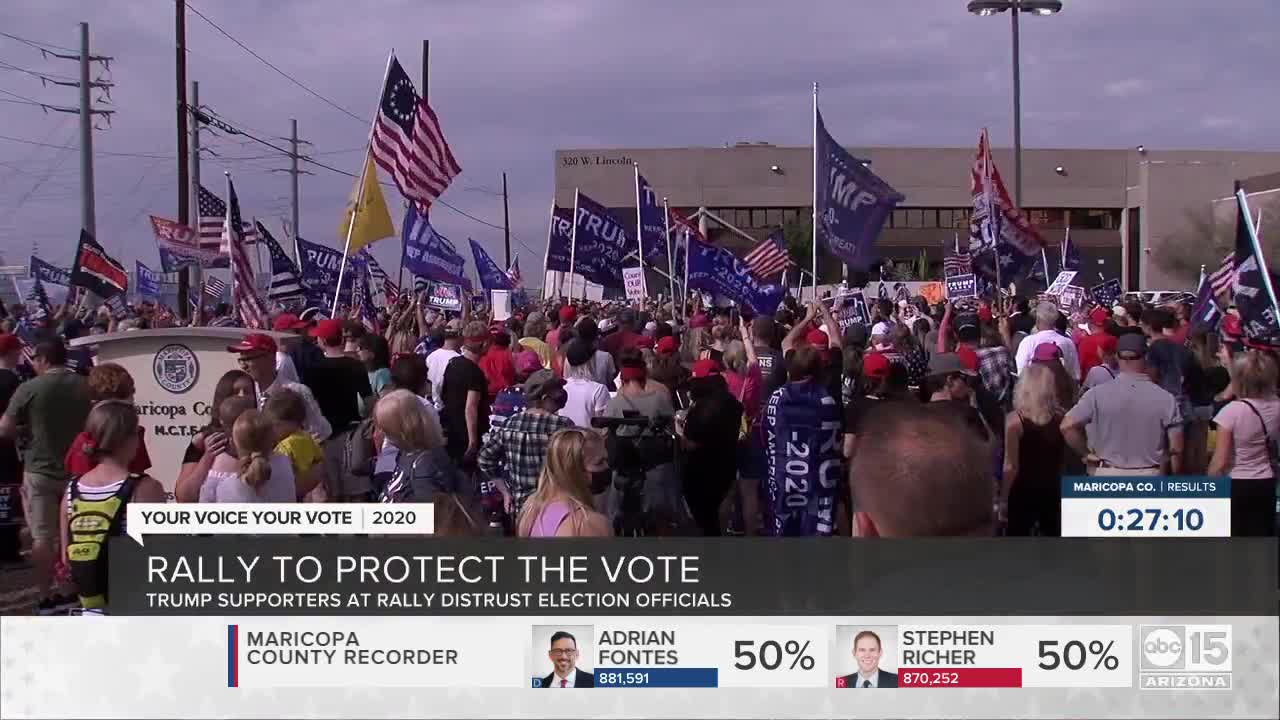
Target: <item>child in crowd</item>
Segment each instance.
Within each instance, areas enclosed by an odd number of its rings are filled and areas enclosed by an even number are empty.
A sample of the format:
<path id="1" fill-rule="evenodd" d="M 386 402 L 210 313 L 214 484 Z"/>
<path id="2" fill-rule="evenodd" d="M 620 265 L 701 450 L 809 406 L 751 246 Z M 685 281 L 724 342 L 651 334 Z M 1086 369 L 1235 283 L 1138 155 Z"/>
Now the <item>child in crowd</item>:
<path id="1" fill-rule="evenodd" d="M 303 430 L 306 412 L 306 406 L 301 396 L 292 391 L 285 389 L 271 393 L 264 406 L 264 411 L 272 421 L 277 440 L 274 451 L 289 458 L 295 479 L 297 499 L 301 502 L 323 502 L 327 500 L 324 481 L 325 475 L 322 449 L 313 436 Z"/>
<path id="2" fill-rule="evenodd" d="M 215 459 L 200 492 L 199 499 L 200 503 L 296 502 L 296 489 L 292 467 L 288 458 L 273 451 L 277 440 L 275 427 L 266 414 L 258 411 L 252 398 L 234 396 L 223 401 L 219 412 L 222 426 L 231 428 L 231 441 L 224 452 Z"/>

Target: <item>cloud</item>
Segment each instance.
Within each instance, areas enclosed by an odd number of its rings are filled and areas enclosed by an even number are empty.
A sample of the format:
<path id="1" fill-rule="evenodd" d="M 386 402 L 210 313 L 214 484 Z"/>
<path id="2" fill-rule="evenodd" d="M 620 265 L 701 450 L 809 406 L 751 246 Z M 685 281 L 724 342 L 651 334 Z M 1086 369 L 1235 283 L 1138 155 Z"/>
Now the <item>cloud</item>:
<path id="1" fill-rule="evenodd" d="M 1146 92 L 1148 88 L 1146 81 L 1140 78 L 1129 78 L 1123 80 L 1115 81 L 1106 83 L 1103 87 L 1104 94 L 1110 97 L 1126 97 Z"/>

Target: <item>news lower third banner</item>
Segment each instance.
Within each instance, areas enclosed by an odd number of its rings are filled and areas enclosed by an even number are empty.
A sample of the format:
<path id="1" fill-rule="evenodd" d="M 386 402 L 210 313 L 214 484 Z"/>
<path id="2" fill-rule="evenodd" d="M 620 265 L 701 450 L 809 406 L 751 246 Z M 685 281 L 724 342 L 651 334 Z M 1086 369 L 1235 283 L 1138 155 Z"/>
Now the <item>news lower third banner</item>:
<path id="1" fill-rule="evenodd" d="M 1046 617 L 918 616 L 701 617 L 697 619 L 585 614 L 527 617 L 166 617 L 0 618 L 1 717 L 404 717 L 833 718 L 837 717 L 960 718 L 1275 718 L 1280 707 L 1277 690 L 1280 620 L 1271 616 L 1142 616 Z M 570 695 L 535 692 L 543 689 L 575 690 Z"/>
<path id="2" fill-rule="evenodd" d="M 565 541 L 392 536 L 299 537 L 234 535 L 203 537 L 151 535 L 142 546 L 129 536 L 110 540 L 110 615 L 397 615 L 610 615 L 725 616 L 1013 614 L 1036 615 L 1156 614 L 1275 615 L 1277 587 L 1277 547 L 1274 539 L 984 539 L 888 540 L 697 538 Z"/>

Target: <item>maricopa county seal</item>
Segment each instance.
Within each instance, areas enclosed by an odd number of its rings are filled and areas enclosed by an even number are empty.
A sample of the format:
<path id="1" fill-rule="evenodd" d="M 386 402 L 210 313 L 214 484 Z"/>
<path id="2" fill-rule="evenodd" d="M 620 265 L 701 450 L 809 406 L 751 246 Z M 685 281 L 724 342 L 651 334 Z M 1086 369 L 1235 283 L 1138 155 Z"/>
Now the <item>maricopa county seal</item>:
<path id="1" fill-rule="evenodd" d="M 156 354 L 153 361 L 153 373 L 156 381 L 164 389 L 175 394 L 185 393 L 197 383 L 199 376 L 199 363 L 194 353 L 186 345 L 170 344 L 162 347 Z"/>

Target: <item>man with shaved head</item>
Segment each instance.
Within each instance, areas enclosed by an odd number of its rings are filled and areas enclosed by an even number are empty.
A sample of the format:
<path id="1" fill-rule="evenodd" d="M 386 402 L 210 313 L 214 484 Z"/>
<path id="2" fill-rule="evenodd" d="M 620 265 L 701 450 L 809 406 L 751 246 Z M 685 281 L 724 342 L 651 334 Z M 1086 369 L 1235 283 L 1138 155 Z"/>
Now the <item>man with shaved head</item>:
<path id="1" fill-rule="evenodd" d="M 860 535 L 890 537 L 992 536 L 995 530 L 994 491 L 989 450 L 966 426 L 958 414 L 938 408 L 936 404 L 880 403 L 869 412 L 858 440 L 858 448 L 851 465 L 850 482 Z"/>

